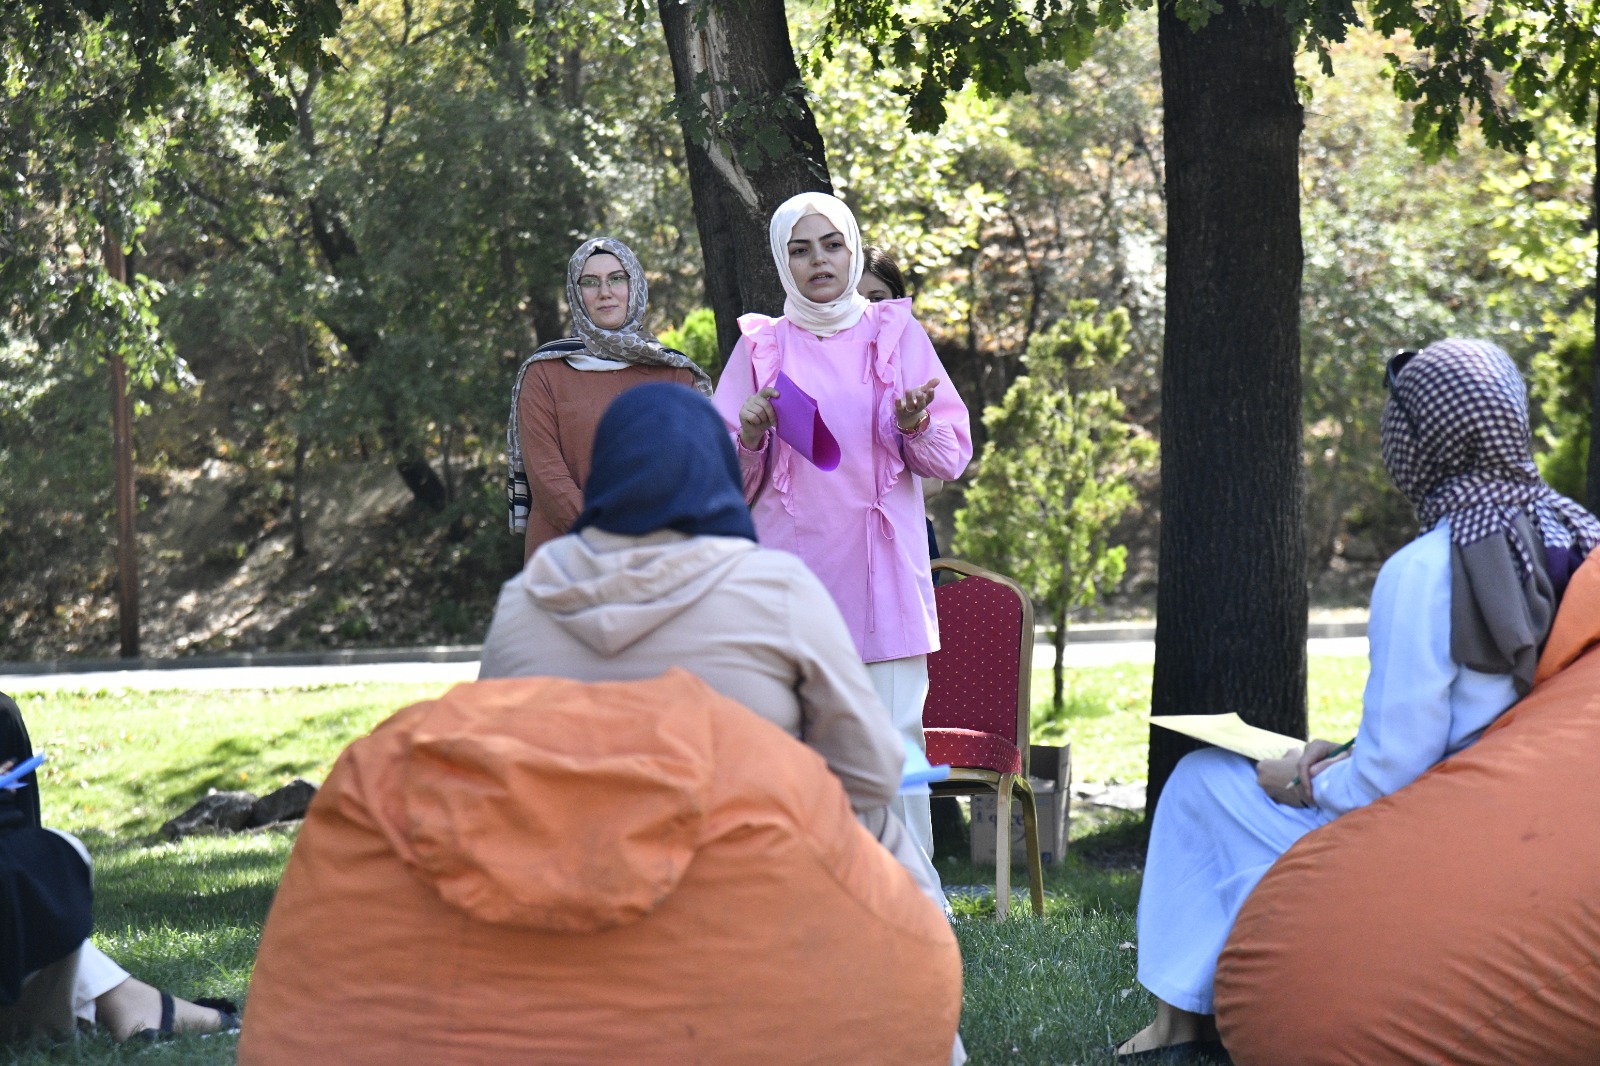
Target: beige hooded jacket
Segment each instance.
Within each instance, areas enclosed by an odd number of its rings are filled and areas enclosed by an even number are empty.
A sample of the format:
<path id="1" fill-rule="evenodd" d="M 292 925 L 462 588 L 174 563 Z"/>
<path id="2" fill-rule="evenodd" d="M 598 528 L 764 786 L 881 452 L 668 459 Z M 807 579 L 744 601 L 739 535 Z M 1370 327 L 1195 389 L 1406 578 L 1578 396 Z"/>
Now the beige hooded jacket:
<path id="1" fill-rule="evenodd" d="M 633 537 L 591 528 L 547 542 L 502 589 L 482 652 L 479 678 L 550 676 L 586 681 L 648 680 L 677 665 L 817 750 L 840 781 L 863 824 L 911 871 L 922 890 L 943 907 L 944 899 L 931 870 L 902 825 L 886 808 L 897 791 L 904 760 L 902 744 L 873 688 L 833 599 L 798 558 L 737 537 L 689 536 L 669 530 Z"/>

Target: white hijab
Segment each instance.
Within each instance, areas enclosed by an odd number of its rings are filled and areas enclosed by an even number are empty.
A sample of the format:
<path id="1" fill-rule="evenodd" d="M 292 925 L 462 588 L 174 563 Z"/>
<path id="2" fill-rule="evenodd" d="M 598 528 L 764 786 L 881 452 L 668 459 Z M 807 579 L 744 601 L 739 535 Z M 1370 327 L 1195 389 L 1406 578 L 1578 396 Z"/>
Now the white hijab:
<path id="1" fill-rule="evenodd" d="M 852 328 L 871 304 L 856 291 L 863 273 L 864 263 L 858 226 L 850 209 L 836 197 L 825 193 L 809 192 L 792 197 L 777 208 L 769 225 L 769 243 L 785 293 L 784 315 L 789 321 L 821 338 Z M 787 246 L 795 226 L 804 216 L 815 213 L 824 216 L 843 236 L 851 257 L 847 290 L 837 299 L 827 303 L 818 303 L 803 295 L 791 271 Z"/>

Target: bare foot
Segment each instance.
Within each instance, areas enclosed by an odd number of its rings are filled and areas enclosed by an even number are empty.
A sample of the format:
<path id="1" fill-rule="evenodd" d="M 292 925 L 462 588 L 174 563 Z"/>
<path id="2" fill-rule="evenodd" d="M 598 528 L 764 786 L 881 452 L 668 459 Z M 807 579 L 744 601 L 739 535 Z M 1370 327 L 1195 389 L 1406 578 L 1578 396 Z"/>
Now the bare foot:
<path id="1" fill-rule="evenodd" d="M 96 1019 L 111 1031 L 114 1040 L 121 1043 L 142 1030 L 158 1031 L 160 1027 L 161 1007 L 159 990 L 135 978 L 130 978 L 96 999 Z M 178 997 L 173 997 L 174 1008 L 173 1027 L 174 1032 L 206 1033 L 218 1031 L 223 1024 L 221 1013 L 215 1009 L 204 1007 Z"/>
<path id="2" fill-rule="evenodd" d="M 1218 1036 L 1214 1016 L 1198 1014 L 1180 1009 L 1158 999 L 1156 1019 L 1117 1048 L 1115 1053 L 1122 1055 L 1199 1040 L 1215 1040 Z"/>

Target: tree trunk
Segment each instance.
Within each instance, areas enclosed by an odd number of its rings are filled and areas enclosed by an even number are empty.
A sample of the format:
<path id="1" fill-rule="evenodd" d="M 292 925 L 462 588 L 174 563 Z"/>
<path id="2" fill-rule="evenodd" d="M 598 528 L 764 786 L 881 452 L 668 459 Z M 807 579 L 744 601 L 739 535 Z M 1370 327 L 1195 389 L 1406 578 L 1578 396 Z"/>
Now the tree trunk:
<path id="1" fill-rule="evenodd" d="M 671 59 L 694 208 L 705 268 L 705 293 L 717 320 L 719 350 L 725 357 L 739 338 L 737 316 L 749 312 L 781 315 L 784 295 L 769 248 L 768 223 L 775 208 L 788 198 L 803 191 L 831 191 L 822 138 L 804 95 L 781 0 L 750 0 L 736 4 L 723 0 L 659 0 L 659 11 Z M 775 159 L 763 153 L 752 166 L 744 159 L 761 129 L 780 131 L 790 146 Z M 736 105 L 755 106 L 761 118 L 734 120 L 728 114 Z"/>
<path id="2" fill-rule="evenodd" d="M 297 431 L 295 435 L 295 442 L 292 478 L 291 505 L 292 557 L 296 559 L 302 559 L 309 553 L 305 532 L 304 509 L 305 462 L 307 451 L 307 446 L 304 434 Z"/>
<path id="3" fill-rule="evenodd" d="M 1303 116 L 1294 88 L 1295 33 L 1278 9 L 1231 0 L 1196 32 L 1163 0 L 1159 9 L 1168 225 L 1166 320 L 1162 370 L 1160 579 L 1152 713 L 1241 713 L 1250 723 L 1304 737 L 1307 627 L 1299 324 L 1302 251 L 1299 226 L 1298 141 Z M 1151 812 L 1177 758 L 1194 746 L 1170 731 L 1152 728 L 1147 812 Z"/>
<path id="4" fill-rule="evenodd" d="M 136 526 L 137 501 L 132 447 L 131 408 L 128 394 L 126 365 L 124 351 L 118 346 L 109 353 L 111 373 L 114 468 L 114 495 L 116 503 L 120 654 L 122 658 L 137 658 L 140 653 L 140 618 Z M 107 272 L 114 281 L 126 285 L 127 265 L 120 239 L 108 224 L 103 231 L 103 254 Z"/>

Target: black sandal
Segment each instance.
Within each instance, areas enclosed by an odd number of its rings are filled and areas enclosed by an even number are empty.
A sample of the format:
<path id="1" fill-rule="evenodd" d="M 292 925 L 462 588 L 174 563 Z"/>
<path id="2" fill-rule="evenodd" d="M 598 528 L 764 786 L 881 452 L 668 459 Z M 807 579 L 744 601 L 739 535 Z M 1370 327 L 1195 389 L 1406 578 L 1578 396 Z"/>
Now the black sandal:
<path id="1" fill-rule="evenodd" d="M 152 1043 L 167 1040 L 179 1035 L 175 1030 L 175 1001 L 170 993 L 160 989 L 160 1019 L 157 1029 L 146 1028 L 134 1033 L 133 1037 Z M 193 1001 L 196 1005 L 215 1010 L 219 1016 L 219 1026 L 215 1029 L 193 1035 L 208 1036 L 217 1033 L 236 1032 L 241 1028 L 236 1004 L 224 998 L 206 997 Z"/>
<path id="2" fill-rule="evenodd" d="M 171 994 L 163 990 L 158 990 L 160 999 L 160 1017 L 157 1029 L 143 1028 L 134 1033 L 132 1038 L 140 1039 L 151 1043 L 169 1039 L 174 1036 L 175 1003 Z"/>
<path id="3" fill-rule="evenodd" d="M 241 1028 L 239 1007 L 229 999 L 217 997 L 204 997 L 194 1000 L 196 1005 L 209 1008 L 217 1011 L 220 1021 L 218 1028 L 201 1035 L 212 1035 L 216 1033 L 238 1032 Z"/>

